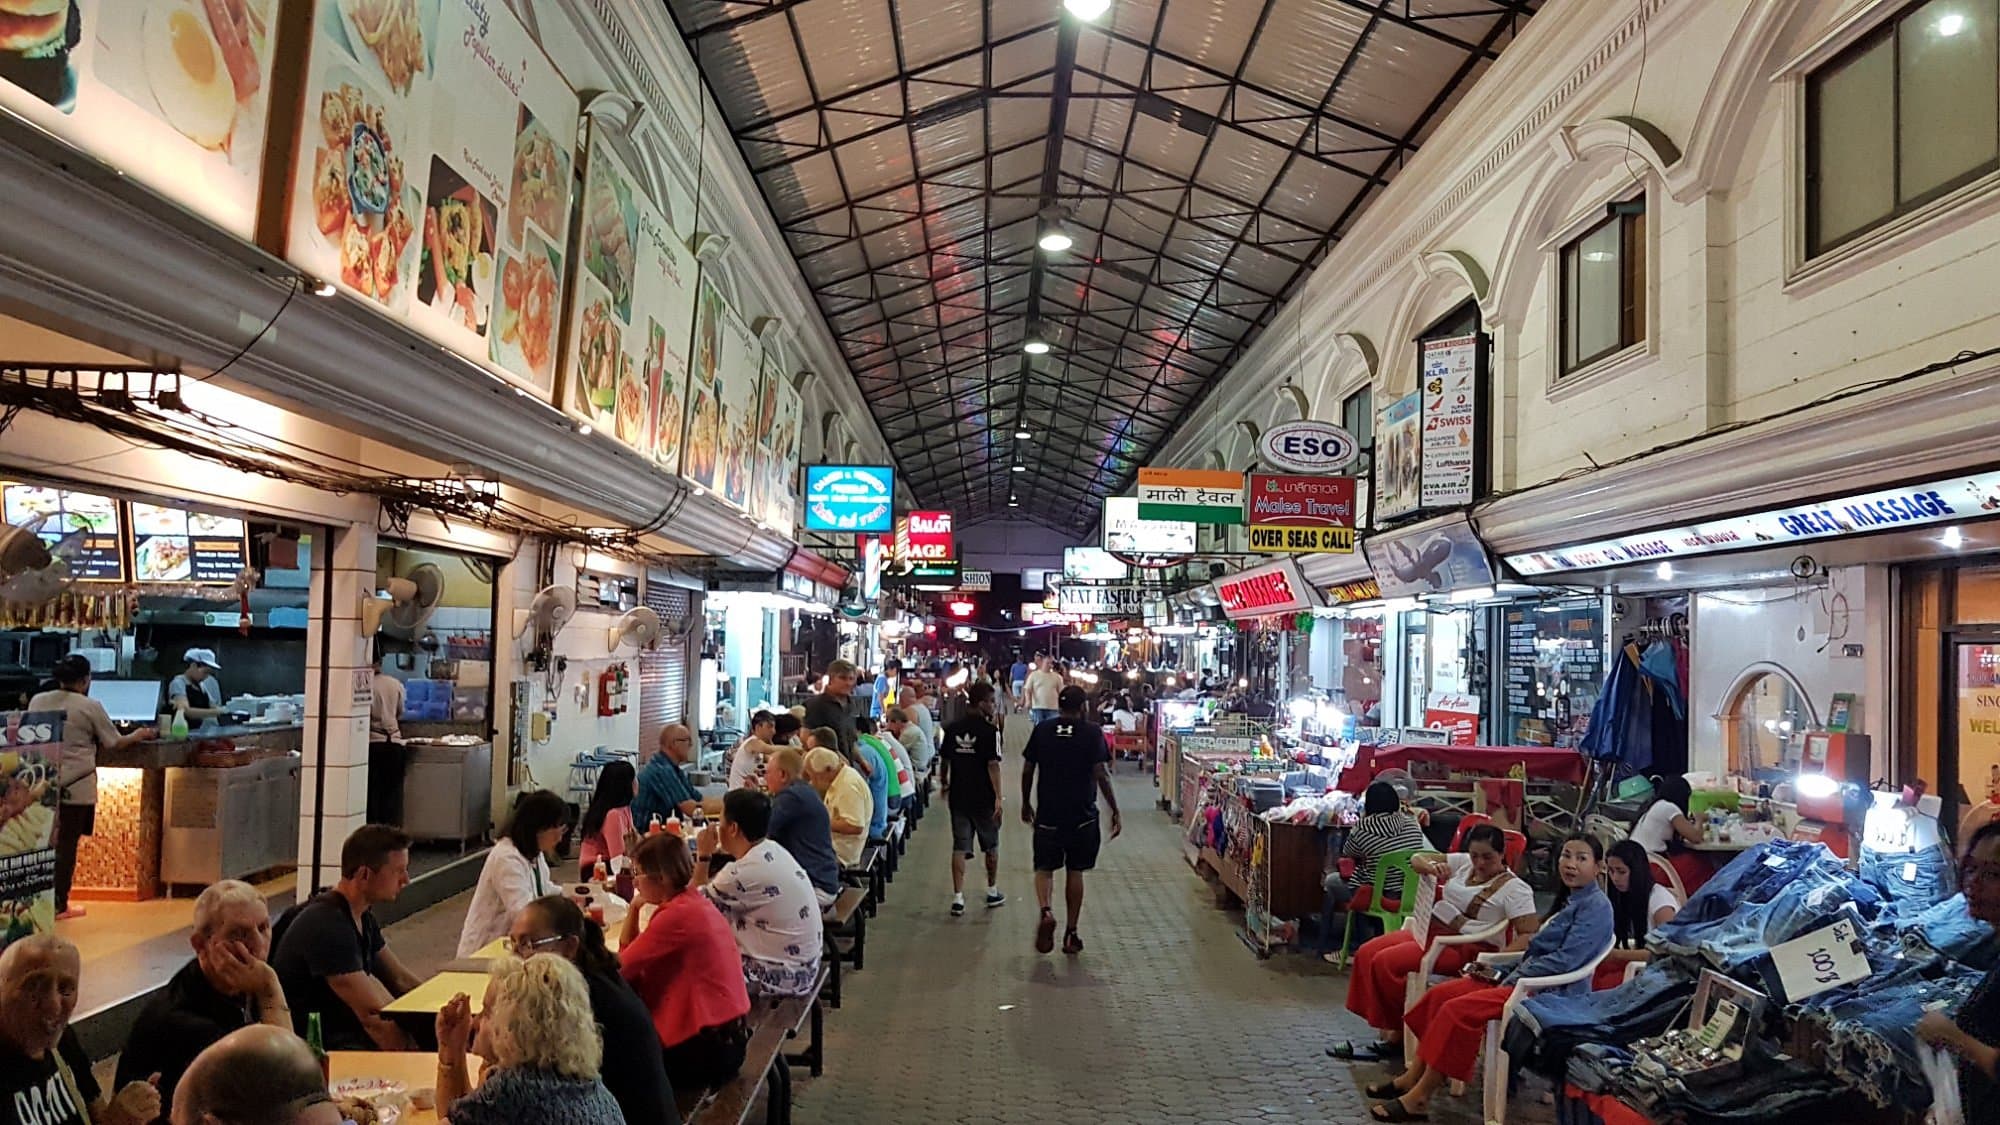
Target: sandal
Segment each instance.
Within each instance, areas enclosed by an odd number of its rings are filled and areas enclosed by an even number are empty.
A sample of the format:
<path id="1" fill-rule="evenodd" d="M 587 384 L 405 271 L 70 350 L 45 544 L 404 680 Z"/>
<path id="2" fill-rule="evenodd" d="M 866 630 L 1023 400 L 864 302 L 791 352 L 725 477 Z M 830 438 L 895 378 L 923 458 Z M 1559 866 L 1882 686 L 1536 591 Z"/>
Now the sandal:
<path id="1" fill-rule="evenodd" d="M 1408 1122 L 1429 1121 L 1428 1113 L 1412 1111 L 1405 1107 L 1399 1097 L 1379 1103 L 1372 1107 L 1370 1113 L 1373 1120 L 1385 1122 Z"/>
<path id="2" fill-rule="evenodd" d="M 1380 1061 L 1401 1055 L 1401 1045 L 1378 1040 L 1360 1044 L 1352 1040 L 1326 1047 L 1326 1055 L 1344 1061 Z"/>
<path id="3" fill-rule="evenodd" d="M 1056 922 L 1052 912 L 1043 910 L 1037 925 L 1034 947 L 1038 953 L 1046 954 L 1053 951 Z"/>
<path id="4" fill-rule="evenodd" d="M 1372 1099 L 1389 1100 L 1398 1100 L 1403 1092 L 1392 1079 L 1364 1087 L 1364 1095 Z"/>

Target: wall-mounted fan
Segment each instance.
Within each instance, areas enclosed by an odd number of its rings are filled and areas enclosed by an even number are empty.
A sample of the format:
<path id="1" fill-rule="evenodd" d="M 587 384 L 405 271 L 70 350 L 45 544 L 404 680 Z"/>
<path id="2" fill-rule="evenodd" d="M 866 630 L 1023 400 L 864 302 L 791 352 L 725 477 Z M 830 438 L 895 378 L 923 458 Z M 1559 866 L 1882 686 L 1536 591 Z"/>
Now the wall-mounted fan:
<path id="1" fill-rule="evenodd" d="M 51 544 L 39 533 L 43 522 L 22 526 L 0 524 L 0 604 L 39 605 L 55 599 L 75 581 L 73 562 L 83 551 L 88 533 L 80 529 Z"/>
<path id="2" fill-rule="evenodd" d="M 658 614 L 651 608 L 642 606 L 629 611 L 620 617 L 608 632 L 607 651 L 615 652 L 621 647 L 627 645 L 643 650 L 649 650 L 657 644 L 664 632 L 663 624 Z"/>
<path id="3" fill-rule="evenodd" d="M 414 567 L 406 577 L 392 578 L 383 587 L 388 596 L 363 599 L 362 608 L 363 631 L 370 636 L 383 629 L 408 637 L 414 637 L 436 609 L 445 591 L 442 570 L 434 564 L 426 563 Z"/>
<path id="4" fill-rule="evenodd" d="M 545 634 L 552 640 L 576 613 L 577 599 L 574 588 L 551 585 L 540 590 L 532 600 L 526 611 L 526 618 L 522 631 L 523 636 L 530 633 Z"/>

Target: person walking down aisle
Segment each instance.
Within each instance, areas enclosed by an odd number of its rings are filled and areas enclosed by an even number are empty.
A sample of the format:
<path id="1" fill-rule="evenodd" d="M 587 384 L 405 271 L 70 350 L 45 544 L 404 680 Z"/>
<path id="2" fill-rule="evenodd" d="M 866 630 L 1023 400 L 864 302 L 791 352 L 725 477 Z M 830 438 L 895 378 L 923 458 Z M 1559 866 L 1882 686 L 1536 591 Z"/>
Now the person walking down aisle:
<path id="1" fill-rule="evenodd" d="M 1051 658 L 1046 654 L 1037 654 L 1034 671 L 1030 672 L 1024 682 L 1025 701 L 1031 720 L 1037 726 L 1058 716 L 1060 695 L 1065 684 L 1062 674 L 1055 670 Z"/>
<path id="2" fill-rule="evenodd" d="M 1100 728 L 1082 718 L 1088 697 L 1081 687 L 1064 687 L 1058 698 L 1059 717 L 1036 727 L 1025 748 L 1022 780 L 1023 820 L 1034 828 L 1033 858 L 1040 915 L 1035 938 L 1036 951 L 1046 954 L 1054 948 L 1055 917 L 1052 910 L 1053 872 L 1066 869 L 1067 922 L 1063 944 L 1065 954 L 1076 955 L 1084 949 L 1078 925 L 1084 899 L 1084 873 L 1094 868 L 1101 842 L 1096 796 L 1100 792 L 1111 809 L 1110 839 L 1118 838 L 1123 825 L 1108 771 L 1110 752 Z M 1036 787 L 1037 767 L 1041 770 L 1040 787 Z"/>
<path id="3" fill-rule="evenodd" d="M 938 756 L 941 788 L 951 813 L 953 841 L 952 864 L 953 892 L 951 915 L 960 917 L 964 912 L 963 883 L 975 836 L 985 857 L 988 908 L 1000 907 L 1007 899 L 997 886 L 999 838 L 1002 815 L 1000 768 L 1001 732 L 994 722 L 994 691 L 990 685 L 974 684 L 967 691 L 968 713 L 944 729 L 944 745 Z"/>

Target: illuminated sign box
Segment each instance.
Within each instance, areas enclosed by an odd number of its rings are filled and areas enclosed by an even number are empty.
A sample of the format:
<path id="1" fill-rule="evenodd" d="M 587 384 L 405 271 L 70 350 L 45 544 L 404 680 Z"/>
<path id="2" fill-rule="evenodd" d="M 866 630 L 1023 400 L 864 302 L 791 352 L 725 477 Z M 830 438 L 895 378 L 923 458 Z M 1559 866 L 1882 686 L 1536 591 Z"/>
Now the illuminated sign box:
<path id="1" fill-rule="evenodd" d="M 810 465 L 806 467 L 805 501 L 807 530 L 888 534 L 894 530 L 893 510 L 895 486 L 895 469 L 884 466 L 829 465 Z"/>

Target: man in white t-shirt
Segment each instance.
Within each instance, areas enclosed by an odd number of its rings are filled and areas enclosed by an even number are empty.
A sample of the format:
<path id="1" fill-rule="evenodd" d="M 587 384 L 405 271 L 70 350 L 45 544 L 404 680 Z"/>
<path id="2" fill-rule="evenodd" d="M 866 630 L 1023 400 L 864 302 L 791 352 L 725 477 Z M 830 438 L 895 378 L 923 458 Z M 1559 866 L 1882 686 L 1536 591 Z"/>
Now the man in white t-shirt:
<path id="1" fill-rule="evenodd" d="M 1025 682 L 1025 699 L 1033 725 L 1039 726 L 1042 722 L 1056 718 L 1059 712 L 1058 705 L 1059 696 L 1064 685 L 1063 677 L 1053 669 L 1050 657 L 1046 654 L 1038 654 L 1035 661 L 1035 669 L 1028 676 Z"/>
<path id="2" fill-rule="evenodd" d="M 776 716 L 768 710 L 759 710 L 752 715 L 750 732 L 732 752 L 728 774 L 728 786 L 730 790 L 761 787 L 765 757 L 775 751 Z"/>
<path id="3" fill-rule="evenodd" d="M 761 792 L 737 788 L 725 796 L 721 823 L 704 828 L 697 837 L 694 882 L 729 921 L 738 943 L 747 984 L 752 996 L 793 996 L 808 993 L 817 977 L 822 951 L 822 922 L 819 901 L 806 872 L 783 847 L 767 839 L 771 800 Z M 719 850 L 733 858 L 721 871 L 710 878 L 711 859 Z"/>

